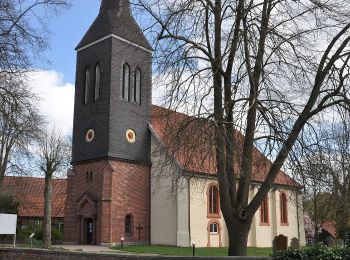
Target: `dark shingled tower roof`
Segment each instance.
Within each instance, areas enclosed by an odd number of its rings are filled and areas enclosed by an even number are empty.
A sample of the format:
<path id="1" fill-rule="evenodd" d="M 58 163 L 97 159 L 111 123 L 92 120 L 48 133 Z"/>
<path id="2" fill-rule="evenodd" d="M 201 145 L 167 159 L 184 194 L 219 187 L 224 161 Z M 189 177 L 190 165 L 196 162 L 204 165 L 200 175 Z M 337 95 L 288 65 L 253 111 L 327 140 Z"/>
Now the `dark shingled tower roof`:
<path id="1" fill-rule="evenodd" d="M 141 30 L 134 19 L 131 13 L 130 3 L 129 0 L 102 0 L 102 1 L 99 13 L 97 17 L 81 41 L 78 45 L 76 49 L 83 47 L 111 34 L 118 36 L 127 40 L 131 42 L 139 45 L 147 49 L 152 50 L 152 48 Z"/>

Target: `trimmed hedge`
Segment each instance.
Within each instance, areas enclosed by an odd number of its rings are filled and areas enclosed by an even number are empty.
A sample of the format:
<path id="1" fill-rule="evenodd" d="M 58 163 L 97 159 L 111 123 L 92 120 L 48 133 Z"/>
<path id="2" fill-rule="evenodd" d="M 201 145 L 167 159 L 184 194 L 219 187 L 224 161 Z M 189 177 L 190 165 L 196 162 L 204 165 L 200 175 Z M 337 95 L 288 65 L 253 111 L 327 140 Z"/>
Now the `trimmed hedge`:
<path id="1" fill-rule="evenodd" d="M 301 249 L 289 249 L 285 251 L 280 251 L 274 254 L 273 256 L 281 260 L 304 259 L 312 259 L 333 260 L 337 260 L 350 259 L 350 248 L 343 249 L 335 248 L 330 248 L 321 244 L 312 247 L 308 247 Z"/>

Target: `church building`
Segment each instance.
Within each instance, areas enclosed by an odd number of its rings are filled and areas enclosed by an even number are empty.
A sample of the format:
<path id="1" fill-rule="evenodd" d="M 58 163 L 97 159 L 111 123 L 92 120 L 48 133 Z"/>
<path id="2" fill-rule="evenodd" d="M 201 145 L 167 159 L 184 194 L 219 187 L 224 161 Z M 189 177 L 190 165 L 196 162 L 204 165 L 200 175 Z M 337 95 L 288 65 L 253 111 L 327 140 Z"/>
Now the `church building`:
<path id="1" fill-rule="evenodd" d="M 72 162 L 72 169 L 68 174 L 64 227 L 65 243 L 84 244 L 113 245 L 121 243 L 136 244 L 157 244 L 179 246 L 190 246 L 194 242 L 201 247 L 216 247 L 228 245 L 228 236 L 224 220 L 221 213 L 214 157 L 210 149 L 205 159 L 198 156 L 204 152 L 195 148 L 190 156 L 186 151 L 191 148 L 184 145 L 176 153 L 173 148 L 171 134 L 176 126 L 189 120 L 194 122 L 192 127 L 201 128 L 198 122 L 189 116 L 152 105 L 152 48 L 141 30 L 132 16 L 129 0 L 102 0 L 99 14 L 77 47 L 77 57 Z M 302 198 L 299 185 L 281 170 L 273 188 L 256 214 L 250 232 L 248 246 L 263 247 L 271 247 L 273 238 L 281 233 L 290 239 L 295 237 L 305 244 L 304 232 Z M 254 168 L 251 190 L 251 198 L 256 193 L 270 166 L 271 162 L 256 149 L 254 156 L 258 163 Z M 237 131 L 237 141 L 242 136 Z"/>

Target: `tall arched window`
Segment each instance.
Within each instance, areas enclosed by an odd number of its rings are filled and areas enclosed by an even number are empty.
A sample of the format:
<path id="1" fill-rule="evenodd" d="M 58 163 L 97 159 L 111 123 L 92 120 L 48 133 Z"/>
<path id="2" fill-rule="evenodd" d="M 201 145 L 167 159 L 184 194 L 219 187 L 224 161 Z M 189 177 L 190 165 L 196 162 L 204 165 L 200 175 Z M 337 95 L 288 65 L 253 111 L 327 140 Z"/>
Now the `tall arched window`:
<path id="1" fill-rule="evenodd" d="M 141 103 L 141 72 L 140 68 L 136 68 L 135 72 L 134 85 L 133 97 L 133 101 L 139 104 Z"/>
<path id="2" fill-rule="evenodd" d="M 268 197 L 265 197 L 265 198 L 262 203 L 261 205 L 260 216 L 261 224 L 263 224 L 268 225 L 269 223 L 269 212 Z"/>
<path id="3" fill-rule="evenodd" d="M 126 62 L 123 66 L 123 79 L 122 94 L 124 100 L 130 101 L 130 67 Z"/>
<path id="4" fill-rule="evenodd" d="M 132 234 L 133 219 L 132 214 L 131 216 L 130 214 L 126 216 L 125 219 L 125 235 L 131 236 Z"/>
<path id="5" fill-rule="evenodd" d="M 280 206 L 281 220 L 281 224 L 287 224 L 288 222 L 288 211 L 287 198 L 285 193 L 281 193 L 280 196 Z"/>
<path id="6" fill-rule="evenodd" d="M 100 89 L 101 73 L 101 65 L 98 63 L 97 62 L 95 69 L 95 100 L 99 99 L 100 95 Z"/>
<path id="7" fill-rule="evenodd" d="M 89 99 L 90 83 L 91 76 L 90 75 L 90 68 L 88 67 L 85 72 L 85 81 L 84 98 L 84 103 L 87 104 Z"/>
<path id="8" fill-rule="evenodd" d="M 218 215 L 219 213 L 219 195 L 217 186 L 213 185 L 209 187 L 208 202 L 208 214 L 210 218 L 213 215 Z"/>

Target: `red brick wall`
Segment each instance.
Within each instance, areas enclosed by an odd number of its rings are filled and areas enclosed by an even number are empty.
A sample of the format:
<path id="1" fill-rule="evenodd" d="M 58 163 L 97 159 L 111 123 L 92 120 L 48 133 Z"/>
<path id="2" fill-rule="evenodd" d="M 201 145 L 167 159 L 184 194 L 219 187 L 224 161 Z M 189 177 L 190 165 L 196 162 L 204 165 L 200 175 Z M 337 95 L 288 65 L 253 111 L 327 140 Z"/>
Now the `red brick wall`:
<path id="1" fill-rule="evenodd" d="M 67 183 L 67 194 L 65 208 L 64 229 L 64 238 L 66 242 L 73 242 L 77 241 L 76 227 L 77 225 L 76 224 L 77 218 L 75 210 L 76 205 L 74 199 L 74 178 L 71 173 L 68 174 Z"/>
<path id="2" fill-rule="evenodd" d="M 112 239 L 117 242 L 120 242 L 120 238 L 124 237 L 126 242 L 139 242 L 139 232 L 135 229 L 140 223 L 143 228 L 141 232 L 141 241 L 149 241 L 150 231 L 149 222 L 150 214 L 149 209 L 150 211 L 150 167 L 142 165 L 132 164 L 115 161 L 111 163 L 113 169 L 112 190 L 112 216 L 111 220 L 113 224 L 112 227 Z M 124 227 L 125 221 L 125 217 L 129 214 L 133 215 L 132 236 L 126 236 Z"/>
<path id="3" fill-rule="evenodd" d="M 149 219 L 150 215 L 149 208 L 149 178 L 150 170 L 149 166 L 140 165 L 126 162 L 107 160 L 91 162 L 78 164 L 74 166 L 74 175 L 68 176 L 67 191 L 67 200 L 65 210 L 65 242 L 71 242 L 78 243 L 80 238 L 78 208 L 79 208 L 78 201 L 86 194 L 92 200 L 97 200 L 96 209 L 97 222 L 96 225 L 96 240 L 97 244 L 104 243 L 119 243 L 121 237 L 124 236 L 127 242 L 149 242 Z M 132 214 L 134 221 L 132 236 L 125 236 L 124 230 L 125 216 L 128 214 Z M 143 228 L 140 241 L 136 228 L 140 223 Z M 93 172 L 92 181 L 89 176 L 86 182 L 86 173 Z"/>

